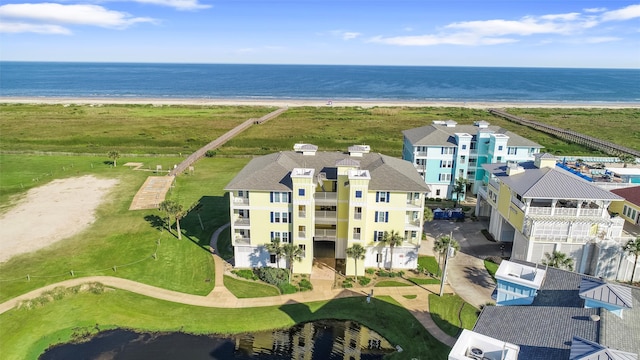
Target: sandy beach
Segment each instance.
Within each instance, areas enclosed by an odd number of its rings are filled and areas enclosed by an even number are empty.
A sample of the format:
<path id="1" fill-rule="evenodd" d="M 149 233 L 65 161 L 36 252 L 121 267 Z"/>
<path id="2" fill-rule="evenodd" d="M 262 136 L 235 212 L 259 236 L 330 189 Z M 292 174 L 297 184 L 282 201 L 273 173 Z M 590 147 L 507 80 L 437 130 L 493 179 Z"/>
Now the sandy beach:
<path id="1" fill-rule="evenodd" d="M 325 100 L 315 99 L 229 99 L 181 98 L 162 99 L 150 98 L 55 98 L 51 97 L 43 98 L 0 97 L 0 103 L 36 104 L 87 105 L 132 104 L 160 106 L 183 105 L 210 106 L 232 106 L 236 105 L 253 106 L 298 107 L 360 107 L 364 108 L 379 107 L 462 107 L 474 109 L 505 108 L 580 108 L 593 109 L 640 108 L 640 103 L 598 103 L 532 102 L 476 102 L 454 101 L 435 101 L 373 100 L 329 99 Z"/>

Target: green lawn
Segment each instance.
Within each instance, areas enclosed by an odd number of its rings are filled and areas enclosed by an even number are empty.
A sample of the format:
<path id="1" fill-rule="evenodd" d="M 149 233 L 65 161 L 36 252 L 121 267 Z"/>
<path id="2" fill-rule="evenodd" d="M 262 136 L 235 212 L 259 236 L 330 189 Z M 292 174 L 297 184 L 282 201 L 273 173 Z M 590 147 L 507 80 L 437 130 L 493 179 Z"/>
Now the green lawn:
<path id="1" fill-rule="evenodd" d="M 499 265 L 487 260 L 484 260 L 484 265 L 487 270 L 495 282 L 495 274 L 497 271 L 499 267 Z"/>
<path id="2" fill-rule="evenodd" d="M 436 259 L 434 256 L 419 256 L 418 261 L 418 265 L 421 266 L 430 273 L 436 275 L 440 274 L 440 270 Z"/>
<path id="3" fill-rule="evenodd" d="M 478 310 L 458 296 L 450 294 L 444 294 L 442 298 L 435 294 L 429 294 L 429 310 L 434 321 L 443 331 L 451 336 L 457 336 L 463 329 L 472 329 L 479 315 Z"/>
<path id="4" fill-rule="evenodd" d="M 238 298 L 248 298 L 267 297 L 281 295 L 277 287 L 270 285 L 261 283 L 254 281 L 237 279 L 230 276 L 224 276 L 224 284 L 227 289 Z"/>
<path id="5" fill-rule="evenodd" d="M 63 299 L 30 310 L 24 309 L 12 310 L 0 315 L 0 344 L 3 359 L 11 360 L 34 359 L 50 344 L 68 342 L 74 334 L 94 333 L 100 330 L 121 327 L 151 331 L 178 331 L 190 333 L 240 333 L 290 327 L 297 323 L 322 319 L 354 320 L 379 333 L 394 345 L 400 345 L 405 352 L 391 355 L 389 359 L 446 359 L 450 349 L 433 338 L 409 312 L 389 297 L 375 297 L 369 305 L 364 297 L 344 298 L 329 301 L 306 303 L 293 303 L 288 305 L 240 309 L 208 308 L 171 303 L 146 297 L 120 290 L 113 290 L 100 294 L 84 293 L 69 295 Z"/>
<path id="6" fill-rule="evenodd" d="M 3 154 L 0 158 L 2 171 L 2 199 L 9 199 L 10 195 L 15 195 L 21 179 L 28 179 L 28 174 L 73 163 L 73 172 L 67 176 L 92 174 L 103 177 L 117 178 L 120 182 L 109 198 L 97 211 L 97 221 L 80 234 L 33 253 L 17 256 L 0 265 L 0 302 L 42 286 L 70 278 L 72 270 L 75 276 L 107 275 L 118 276 L 169 289 L 188 293 L 204 295 L 212 290 L 214 275 L 213 260 L 206 249 L 213 231 L 229 221 L 228 207 L 223 188 L 246 163 L 248 159 L 205 158 L 198 162 L 194 174 L 178 176 L 175 187 L 167 197 L 178 201 L 186 208 L 198 203 L 202 204 L 200 216 L 206 229 L 201 229 L 197 212 L 191 212 L 181 221 L 184 237 L 180 241 L 157 225 L 161 214 L 155 210 L 128 211 L 128 208 L 134 195 L 150 173 L 122 167 L 112 168 L 101 162 L 102 158 Z M 121 159 L 127 161 L 140 161 L 151 164 L 173 164 L 177 159 L 161 157 L 157 158 L 139 158 Z M 157 259 L 152 259 L 152 254 L 157 251 Z M 59 177 L 60 173 L 54 173 L 51 177 Z M 49 178 L 37 182 L 44 184 Z"/>
<path id="7" fill-rule="evenodd" d="M 380 281 L 376 283 L 374 287 L 396 287 L 411 286 L 413 285 L 405 282 L 394 281 L 390 280 L 386 280 L 384 281 Z"/>
<path id="8" fill-rule="evenodd" d="M 418 285 L 423 285 L 440 284 L 441 281 L 439 279 L 431 278 L 418 278 L 412 277 L 408 279 L 408 280 Z"/>

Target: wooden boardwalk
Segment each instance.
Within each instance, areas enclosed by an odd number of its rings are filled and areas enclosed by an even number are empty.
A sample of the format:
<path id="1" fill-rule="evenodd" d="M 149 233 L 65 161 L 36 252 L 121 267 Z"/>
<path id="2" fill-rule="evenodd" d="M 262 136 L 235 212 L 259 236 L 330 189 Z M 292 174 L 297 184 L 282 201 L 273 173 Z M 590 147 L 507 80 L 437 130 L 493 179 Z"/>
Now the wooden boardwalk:
<path id="1" fill-rule="evenodd" d="M 559 128 L 539 122 L 515 116 L 504 111 L 496 109 L 487 110 L 492 114 L 506 119 L 513 122 L 547 133 L 561 139 L 579 144 L 593 149 L 602 151 L 608 154 L 615 156 L 626 154 L 631 155 L 637 158 L 640 157 L 640 151 L 609 142 L 570 130 Z"/>
<path id="2" fill-rule="evenodd" d="M 164 201 L 166 194 L 175 180 L 175 176 L 149 176 L 134 197 L 129 209 L 130 210 L 157 209 L 162 201 Z"/>

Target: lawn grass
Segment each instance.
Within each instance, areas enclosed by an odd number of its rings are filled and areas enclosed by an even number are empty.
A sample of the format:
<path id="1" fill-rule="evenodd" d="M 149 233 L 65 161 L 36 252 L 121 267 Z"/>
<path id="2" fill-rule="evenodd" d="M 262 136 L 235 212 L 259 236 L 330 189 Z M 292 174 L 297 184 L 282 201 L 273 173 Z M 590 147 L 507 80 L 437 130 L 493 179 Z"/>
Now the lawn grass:
<path id="1" fill-rule="evenodd" d="M 224 276 L 224 284 L 227 289 L 238 298 L 251 298 L 275 296 L 280 295 L 280 293 L 277 287 L 270 285 L 253 281 L 237 279 L 230 276 Z"/>
<path id="2" fill-rule="evenodd" d="M 484 260 L 484 265 L 486 269 L 489 273 L 490 275 L 493 279 L 495 282 L 495 274 L 497 271 L 499 267 L 499 265 L 493 262 L 486 260 Z"/>
<path id="3" fill-rule="evenodd" d="M 440 271 L 438 264 L 435 257 L 433 256 L 419 256 L 418 259 L 418 265 L 422 267 L 427 271 L 432 274 L 437 275 L 439 275 Z"/>
<path id="4" fill-rule="evenodd" d="M 218 238 L 218 242 L 217 244 L 219 253 L 217 254 L 221 257 L 226 260 L 232 259 L 234 255 L 233 248 L 231 241 L 231 229 L 232 228 L 228 227 L 221 232 Z"/>
<path id="5" fill-rule="evenodd" d="M 214 230 L 228 221 L 229 215 L 223 188 L 249 159 L 228 159 L 206 158 L 196 163 L 196 171 L 191 175 L 182 175 L 177 178 L 176 186 L 167 197 L 177 200 L 186 208 L 198 202 L 202 204 L 200 215 L 206 229 L 202 230 L 196 212 L 191 212 L 181 222 L 184 236 L 182 241 L 158 226 L 161 214 L 156 210 L 129 211 L 128 208 L 134 195 L 150 173 L 132 170 L 121 166 L 114 168 L 100 162 L 101 158 L 78 156 L 73 157 L 63 156 L 15 155 L 3 154 L 0 158 L 2 170 L 2 199 L 9 199 L 11 194 L 15 195 L 16 184 L 20 179 L 45 167 L 57 168 L 60 164 L 73 162 L 75 171 L 70 174 L 62 173 L 65 177 L 90 174 L 119 179 L 119 183 L 106 202 L 99 207 L 96 214 L 97 220 L 88 229 L 77 235 L 34 253 L 19 255 L 0 265 L 0 302 L 37 288 L 70 278 L 72 270 L 76 276 L 108 275 L 121 277 L 172 290 L 195 294 L 205 295 L 213 289 L 214 267 L 213 260 L 207 250 L 210 238 Z M 126 161 L 168 164 L 175 163 L 177 159 L 161 157 L 157 158 L 131 158 Z M 37 184 L 42 184 L 61 173 L 54 173 L 52 177 L 41 180 Z M 152 254 L 157 251 L 157 259 L 152 259 Z"/>
<path id="6" fill-rule="evenodd" d="M 50 345 L 69 341 L 73 334 L 90 334 L 103 330 L 118 327 L 150 331 L 178 331 L 198 334 L 211 333 L 230 334 L 286 328 L 298 323 L 323 319 L 354 320 L 382 335 L 394 345 L 400 345 L 405 351 L 389 355 L 389 359 L 446 359 L 450 349 L 433 338 L 409 312 L 389 297 L 382 296 L 374 297 L 369 305 L 364 297 L 352 297 L 312 303 L 295 303 L 279 306 L 228 309 L 200 307 L 173 303 L 146 297 L 121 290 L 106 291 L 99 295 L 88 293 L 75 294 L 34 309 L 14 309 L 0 315 L 0 345 L 4 360 L 35 359 Z"/>
<path id="7" fill-rule="evenodd" d="M 440 284 L 440 280 L 435 278 L 419 278 L 411 277 L 407 279 L 417 285 L 423 285 Z"/>
<path id="8" fill-rule="evenodd" d="M 418 298 L 417 297 L 417 295 L 403 295 L 403 297 L 410 300 Z"/>
<path id="9" fill-rule="evenodd" d="M 246 106 L 165 106 L 159 107 L 148 105 L 106 105 L 102 106 L 80 105 L 67 106 L 54 105 L 0 104 L 2 119 L 0 123 L 0 131 L 3 135 L 0 150 L 7 151 L 44 151 L 105 154 L 113 149 L 126 154 L 189 154 L 243 122 L 251 118 L 258 118 L 276 109 L 272 107 Z"/>
<path id="10" fill-rule="evenodd" d="M 458 296 L 450 294 L 444 294 L 442 298 L 434 294 L 429 294 L 429 309 L 432 318 L 439 328 L 449 335 L 455 337 L 464 329 L 472 329 L 479 315 L 478 310 Z"/>

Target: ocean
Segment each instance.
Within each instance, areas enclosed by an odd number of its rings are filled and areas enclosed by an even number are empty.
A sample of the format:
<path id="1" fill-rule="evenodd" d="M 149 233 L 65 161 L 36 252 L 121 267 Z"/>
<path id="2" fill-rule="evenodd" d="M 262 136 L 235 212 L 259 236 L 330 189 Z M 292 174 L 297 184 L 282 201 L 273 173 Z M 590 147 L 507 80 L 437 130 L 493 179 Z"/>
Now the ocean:
<path id="1" fill-rule="evenodd" d="M 589 103 L 640 103 L 640 69 L 577 69 L 543 68 L 396 66 L 306 65 L 187 64 L 113 63 L 17 62 L 0 62 L 0 97 L 120 98 L 199 99 L 236 99 L 259 100 L 287 99 L 431 101 Z"/>

